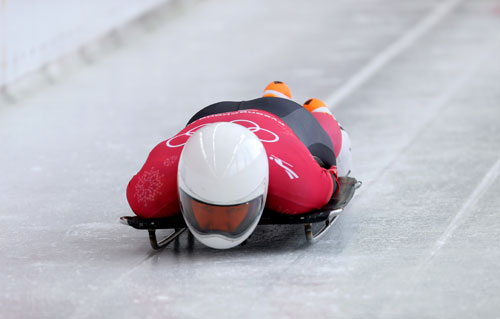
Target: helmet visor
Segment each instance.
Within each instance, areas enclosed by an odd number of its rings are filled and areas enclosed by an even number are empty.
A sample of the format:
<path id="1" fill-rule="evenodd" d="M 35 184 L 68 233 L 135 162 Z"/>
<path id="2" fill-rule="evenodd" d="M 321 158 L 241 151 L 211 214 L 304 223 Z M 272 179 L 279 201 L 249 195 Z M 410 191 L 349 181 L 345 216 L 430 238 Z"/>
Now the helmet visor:
<path id="1" fill-rule="evenodd" d="M 237 238 L 253 225 L 255 221 L 259 218 L 263 209 L 263 195 L 259 196 L 251 201 L 235 205 L 221 205 L 209 204 L 198 200 L 187 194 L 180 188 L 179 193 L 182 213 L 185 219 L 195 230 L 201 234 L 220 234 L 232 238 Z"/>

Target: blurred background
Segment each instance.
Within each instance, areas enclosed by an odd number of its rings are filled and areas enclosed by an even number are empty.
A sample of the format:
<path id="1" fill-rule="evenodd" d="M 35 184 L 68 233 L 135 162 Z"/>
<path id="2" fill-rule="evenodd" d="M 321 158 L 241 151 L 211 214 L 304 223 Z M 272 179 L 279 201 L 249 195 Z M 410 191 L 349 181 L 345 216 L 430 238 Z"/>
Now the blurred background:
<path id="1" fill-rule="evenodd" d="M 133 20 L 139 16 L 162 5 L 164 1 L 142 1 L 138 3 L 134 1 L 107 1 L 103 2 L 93 1 L 86 2 L 76 1 L 46 1 L 42 2 L 30 1 L 14 1 L 2 0 L 1 25 L 2 57 L 2 69 L 0 86 L 13 82 L 27 74 L 57 61 L 64 56 L 84 47 L 93 41 L 116 28 Z"/>
<path id="2" fill-rule="evenodd" d="M 227 0 L 65 1 L 0 0 L 0 318 L 198 318 L 295 318 L 300 316 L 354 318 L 497 318 L 500 310 L 500 229 L 499 212 L 500 170 L 500 2 L 496 0 L 393 0 L 231 1 Z M 365 183 L 330 232 L 318 243 L 307 246 L 301 226 L 260 226 L 247 245 L 226 251 L 211 250 L 198 243 L 190 247 L 185 233 L 176 244 L 156 253 L 150 249 L 146 232 L 119 225 L 119 216 L 132 215 L 124 194 L 128 181 L 141 167 L 153 146 L 178 132 L 196 111 L 216 101 L 252 99 L 261 95 L 266 84 L 277 79 L 289 84 L 294 100 L 301 104 L 311 96 L 324 100 L 352 138 L 354 176 Z"/>

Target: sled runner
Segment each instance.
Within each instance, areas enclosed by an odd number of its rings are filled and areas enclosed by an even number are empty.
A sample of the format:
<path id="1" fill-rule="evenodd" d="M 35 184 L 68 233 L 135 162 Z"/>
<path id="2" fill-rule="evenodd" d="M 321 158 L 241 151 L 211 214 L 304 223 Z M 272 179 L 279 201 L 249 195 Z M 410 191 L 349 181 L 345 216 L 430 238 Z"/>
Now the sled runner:
<path id="1" fill-rule="evenodd" d="M 351 177 L 339 177 L 339 189 L 332 198 L 329 203 L 319 210 L 297 215 L 290 215 L 282 214 L 268 210 L 264 210 L 258 225 L 304 224 L 305 232 L 306 238 L 309 242 L 313 242 L 321 238 L 337 219 L 340 214 L 352 198 L 356 190 L 360 187 L 362 183 Z M 124 216 L 119 219 L 124 224 L 134 228 L 148 230 L 149 234 L 150 243 L 153 249 L 159 249 L 163 248 L 180 236 L 187 228 L 181 213 L 173 217 L 154 219 L 146 219 L 135 216 Z M 157 229 L 173 229 L 172 233 L 159 241 L 157 240 L 156 233 Z M 313 232 L 313 225 L 323 225 L 317 232 Z"/>

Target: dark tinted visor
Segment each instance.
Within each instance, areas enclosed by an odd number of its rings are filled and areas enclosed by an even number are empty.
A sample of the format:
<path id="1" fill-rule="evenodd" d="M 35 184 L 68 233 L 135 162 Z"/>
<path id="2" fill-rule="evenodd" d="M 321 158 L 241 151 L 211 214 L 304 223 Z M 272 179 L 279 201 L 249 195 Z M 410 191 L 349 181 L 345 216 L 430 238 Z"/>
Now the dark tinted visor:
<path id="1" fill-rule="evenodd" d="M 236 205 L 219 205 L 209 204 L 195 199 L 186 193 L 181 189 L 179 189 L 180 202 L 183 215 L 186 220 L 195 230 L 201 234 L 220 234 L 232 238 L 237 238 L 247 230 L 260 216 L 263 206 L 263 195 L 244 203 Z"/>

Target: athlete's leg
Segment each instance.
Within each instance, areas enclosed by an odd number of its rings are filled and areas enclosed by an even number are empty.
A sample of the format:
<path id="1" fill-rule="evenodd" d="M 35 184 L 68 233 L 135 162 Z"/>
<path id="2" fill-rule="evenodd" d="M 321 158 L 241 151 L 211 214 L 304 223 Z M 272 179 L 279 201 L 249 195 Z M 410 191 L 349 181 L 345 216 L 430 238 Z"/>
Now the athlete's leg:
<path id="1" fill-rule="evenodd" d="M 242 102 L 225 101 L 210 105 L 204 108 L 198 112 L 188 121 L 187 125 L 197 120 L 206 116 L 228 112 L 232 112 L 247 108 L 243 104 Z M 291 101 L 291 95 L 289 87 L 284 82 L 278 81 L 273 81 L 265 88 L 264 92 L 263 97 L 278 97 L 287 99 Z"/>
<path id="2" fill-rule="evenodd" d="M 349 174 L 351 170 L 351 145 L 349 136 L 345 130 L 341 127 L 335 118 L 331 113 L 325 103 L 318 99 L 313 98 L 305 102 L 303 106 L 313 115 L 327 133 L 332 142 L 337 162 L 337 166 L 338 176 L 345 176 Z"/>
<path id="3" fill-rule="evenodd" d="M 311 98 L 304 103 L 303 106 L 305 108 L 310 112 L 314 114 L 315 113 L 325 113 L 329 114 L 333 116 L 333 115 L 330 111 L 327 106 L 322 100 L 315 98 Z"/>
<path id="4" fill-rule="evenodd" d="M 290 89 L 286 83 L 279 81 L 274 81 L 269 84 L 266 87 L 264 91 L 263 97 L 278 97 L 288 99 L 292 99 L 292 97 Z"/>
<path id="5" fill-rule="evenodd" d="M 335 118 L 331 113 L 327 107 L 325 103 L 318 99 L 314 98 L 308 100 L 304 103 L 303 107 L 309 111 L 316 119 L 329 136 L 332 142 L 335 155 L 337 158 L 341 150 L 342 142 L 342 137 L 340 128 Z"/>

